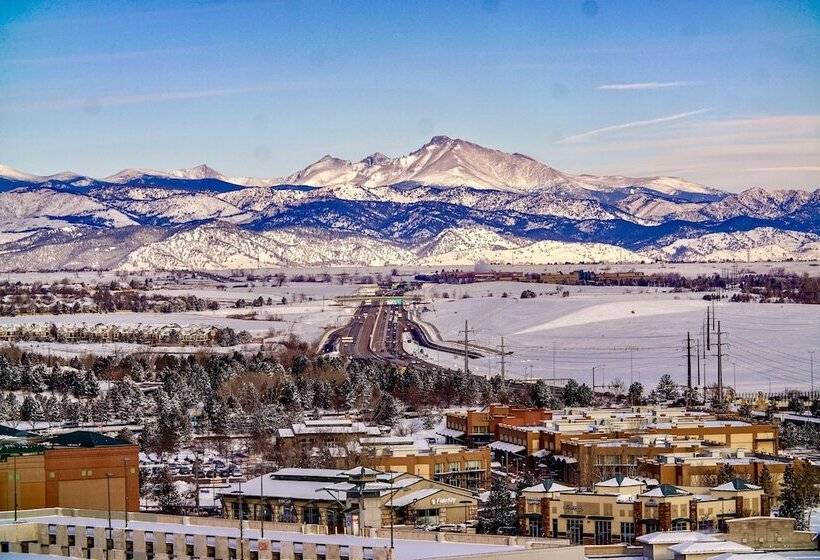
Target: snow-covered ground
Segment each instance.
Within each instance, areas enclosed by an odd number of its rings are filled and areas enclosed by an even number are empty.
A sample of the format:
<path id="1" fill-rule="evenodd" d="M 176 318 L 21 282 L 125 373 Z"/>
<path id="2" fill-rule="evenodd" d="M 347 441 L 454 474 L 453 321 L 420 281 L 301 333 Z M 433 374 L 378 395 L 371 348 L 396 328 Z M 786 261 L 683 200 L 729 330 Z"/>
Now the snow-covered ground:
<path id="1" fill-rule="evenodd" d="M 59 325 L 82 324 L 90 325 L 103 324 L 120 325 L 124 324 L 163 325 L 178 324 L 182 326 L 210 326 L 229 327 L 237 331 L 247 330 L 256 338 L 263 338 L 267 340 L 286 339 L 292 334 L 309 342 L 317 341 L 328 328 L 342 326 L 353 312 L 353 308 L 333 304 L 327 301 L 315 300 L 303 303 L 232 309 L 225 308 L 214 311 L 195 311 L 175 313 L 139 313 L 129 312 L 72 314 L 54 315 L 47 314 L 4 317 L 3 322 L 7 324 L 54 324 Z M 259 320 L 231 318 L 230 315 L 256 313 Z M 135 345 L 117 344 L 117 348 L 122 352 Z M 100 351 L 102 345 L 89 345 Z M 46 343 L 39 343 L 39 348 L 47 348 Z"/>
<path id="2" fill-rule="evenodd" d="M 701 295 L 640 288 L 560 286 L 537 284 L 494 282 L 466 285 L 425 285 L 423 291 L 434 299 L 421 317 L 438 329 L 445 340 L 460 341 L 466 319 L 472 331 L 469 337 L 481 346 L 499 347 L 503 336 L 510 355 L 506 358 L 508 375 L 552 378 L 554 352 L 556 377 L 571 377 L 590 384 L 594 366 L 597 384 L 619 377 L 628 384 L 631 379 L 653 386 L 661 375 L 668 372 L 680 383 L 686 383 L 686 332 L 691 332 L 693 352 L 701 333 L 707 306 Z M 815 306 L 791 304 L 746 304 L 722 302 L 717 305 L 717 315 L 724 333 L 724 384 L 735 385 L 742 392 L 785 388 L 809 389 L 810 384 L 810 351 L 820 346 L 820 310 Z M 709 384 L 716 382 L 716 336 L 711 336 L 712 347 L 701 364 Z M 476 373 L 499 373 L 500 356 L 471 360 L 471 366 Z M 426 351 L 434 362 L 461 368 L 463 357 Z M 535 299 L 517 299 L 525 288 L 538 293 Z M 693 376 L 696 382 L 696 362 L 693 357 Z M 565 290 L 569 292 L 568 298 L 559 294 Z M 818 364 L 817 372 L 820 385 L 820 368 Z M 450 298 L 441 297 L 446 290 Z M 501 298 L 505 291 L 511 297 Z"/>

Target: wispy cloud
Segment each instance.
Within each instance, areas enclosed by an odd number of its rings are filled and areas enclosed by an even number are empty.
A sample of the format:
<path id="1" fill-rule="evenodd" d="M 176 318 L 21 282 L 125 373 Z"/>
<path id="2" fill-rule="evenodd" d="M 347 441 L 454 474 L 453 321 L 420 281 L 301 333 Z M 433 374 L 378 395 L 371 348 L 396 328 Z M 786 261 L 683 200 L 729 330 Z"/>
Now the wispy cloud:
<path id="1" fill-rule="evenodd" d="M 670 81 L 668 82 L 649 82 L 627 83 L 605 84 L 598 87 L 599 90 L 612 91 L 650 90 L 700 85 L 704 82 L 697 81 Z"/>
<path id="2" fill-rule="evenodd" d="M 566 137 L 558 141 L 559 144 L 574 144 L 599 135 L 636 128 L 651 126 L 664 123 L 676 121 L 708 112 L 712 108 L 702 108 L 697 110 L 651 119 L 634 121 L 605 127 L 600 128 L 577 134 Z"/>
<path id="3" fill-rule="evenodd" d="M 204 48 L 187 48 L 150 49 L 127 51 L 120 51 L 89 53 L 62 54 L 53 56 L 26 58 L 7 58 L 0 60 L 0 64 L 23 65 L 81 64 L 96 62 L 106 62 L 135 59 L 144 57 L 169 56 L 200 53 Z"/>
<path id="4" fill-rule="evenodd" d="M 774 172 L 811 172 L 820 171 L 820 166 L 777 166 L 775 167 L 761 167 L 751 168 L 747 171 Z"/>
<path id="5" fill-rule="evenodd" d="M 314 87 L 318 84 L 289 82 L 284 82 L 277 84 L 269 84 L 239 87 L 172 91 L 158 91 L 135 94 L 119 94 L 64 98 L 53 98 L 0 105 L 0 110 L 55 110 L 75 108 L 82 108 L 89 112 L 95 112 L 101 108 L 145 104 L 225 97 L 248 94 L 301 90 Z"/>

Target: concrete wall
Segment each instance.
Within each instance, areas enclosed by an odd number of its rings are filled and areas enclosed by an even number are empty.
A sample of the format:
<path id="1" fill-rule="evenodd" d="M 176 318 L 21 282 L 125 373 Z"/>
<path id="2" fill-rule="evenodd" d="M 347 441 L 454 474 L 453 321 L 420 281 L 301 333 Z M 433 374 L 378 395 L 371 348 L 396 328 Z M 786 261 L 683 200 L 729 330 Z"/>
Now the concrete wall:
<path id="1" fill-rule="evenodd" d="M 727 539 L 760 550 L 812 550 L 818 548 L 818 542 L 814 540 L 815 534 L 808 531 L 794 531 L 794 520 L 789 518 L 759 517 L 750 517 L 739 519 L 726 520 L 727 534 Z"/>

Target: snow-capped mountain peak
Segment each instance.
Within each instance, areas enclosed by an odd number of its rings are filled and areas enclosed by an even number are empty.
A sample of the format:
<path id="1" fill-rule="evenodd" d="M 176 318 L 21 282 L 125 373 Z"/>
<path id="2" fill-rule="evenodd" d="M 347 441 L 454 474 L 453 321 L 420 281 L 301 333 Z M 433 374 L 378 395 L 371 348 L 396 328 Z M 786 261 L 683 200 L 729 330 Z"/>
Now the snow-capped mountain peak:
<path id="1" fill-rule="evenodd" d="M 187 179 L 225 179 L 224 175 L 203 163 L 195 167 L 178 169 L 170 172 L 170 175 L 175 177 Z"/>

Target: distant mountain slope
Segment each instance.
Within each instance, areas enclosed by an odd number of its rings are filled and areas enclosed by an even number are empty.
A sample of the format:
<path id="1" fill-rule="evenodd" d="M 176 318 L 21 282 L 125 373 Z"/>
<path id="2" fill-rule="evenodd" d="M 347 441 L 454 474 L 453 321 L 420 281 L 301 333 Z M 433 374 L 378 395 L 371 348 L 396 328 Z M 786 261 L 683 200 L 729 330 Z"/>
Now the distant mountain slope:
<path id="1" fill-rule="evenodd" d="M 524 155 L 506 153 L 463 140 L 438 135 L 417 150 L 395 158 L 377 152 L 356 162 L 328 156 L 282 179 L 235 177 L 203 165 L 167 171 L 144 168 L 126 169 L 101 180 L 71 172 L 40 176 L 0 165 L 0 254 L 9 256 L 0 269 L 59 267 L 212 268 L 386 263 L 461 264 L 482 260 L 501 263 L 618 262 L 651 258 L 666 260 L 816 259 L 816 236 L 820 234 L 820 191 L 750 189 L 732 194 L 678 178 L 577 175 L 560 171 Z"/>

